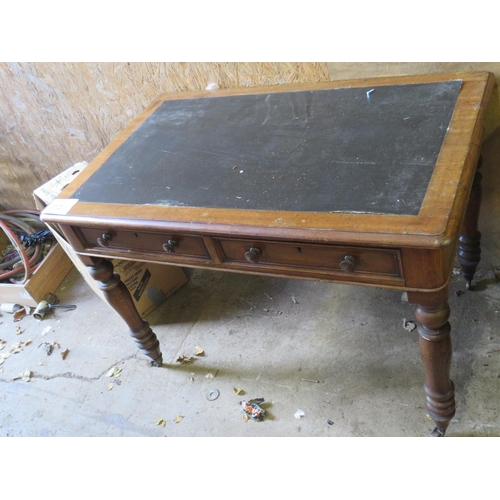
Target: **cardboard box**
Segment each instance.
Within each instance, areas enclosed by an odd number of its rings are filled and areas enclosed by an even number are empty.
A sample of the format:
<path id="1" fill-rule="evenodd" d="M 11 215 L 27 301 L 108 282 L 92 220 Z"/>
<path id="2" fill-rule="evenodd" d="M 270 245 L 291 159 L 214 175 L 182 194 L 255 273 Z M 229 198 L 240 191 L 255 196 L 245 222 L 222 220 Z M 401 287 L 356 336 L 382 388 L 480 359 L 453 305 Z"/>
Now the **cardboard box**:
<path id="1" fill-rule="evenodd" d="M 74 165 L 55 177 L 33 191 L 33 195 L 37 209 L 41 211 L 62 192 L 65 187 L 70 184 L 77 175 L 88 166 L 88 162 L 81 162 Z"/>
<path id="2" fill-rule="evenodd" d="M 161 304 L 178 289 L 188 281 L 185 271 L 180 267 L 161 264 L 139 262 L 126 260 L 112 259 L 115 272 L 119 274 L 129 291 L 140 315 L 144 318 Z M 37 208 L 41 210 L 57 197 L 60 192 L 86 167 L 87 163 L 83 162 L 76 164 L 33 192 Z M 51 228 L 56 239 L 63 251 L 78 270 L 82 276 L 96 294 L 107 303 L 103 292 L 98 288 L 98 284 L 90 275 L 86 267 L 80 260 L 67 241 L 58 233 L 57 228 Z"/>

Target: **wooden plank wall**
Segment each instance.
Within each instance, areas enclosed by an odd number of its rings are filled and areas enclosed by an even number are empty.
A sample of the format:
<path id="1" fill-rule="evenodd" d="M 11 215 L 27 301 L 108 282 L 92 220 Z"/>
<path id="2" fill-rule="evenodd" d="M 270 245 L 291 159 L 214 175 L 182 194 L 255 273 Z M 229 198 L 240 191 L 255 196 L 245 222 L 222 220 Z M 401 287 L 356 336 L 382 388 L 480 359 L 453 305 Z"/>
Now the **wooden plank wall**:
<path id="1" fill-rule="evenodd" d="M 500 75 L 500 63 L 440 63 L 184 63 L 0 63 L 0 209 L 34 207 L 31 191 L 78 161 L 89 161 L 136 115 L 160 93 L 204 89 L 208 83 L 215 82 L 222 88 L 263 85 L 272 85 L 295 82 L 309 82 L 379 75 L 435 72 L 440 70 L 440 65 L 455 64 L 453 68 L 444 70 L 461 71 L 487 69 Z"/>

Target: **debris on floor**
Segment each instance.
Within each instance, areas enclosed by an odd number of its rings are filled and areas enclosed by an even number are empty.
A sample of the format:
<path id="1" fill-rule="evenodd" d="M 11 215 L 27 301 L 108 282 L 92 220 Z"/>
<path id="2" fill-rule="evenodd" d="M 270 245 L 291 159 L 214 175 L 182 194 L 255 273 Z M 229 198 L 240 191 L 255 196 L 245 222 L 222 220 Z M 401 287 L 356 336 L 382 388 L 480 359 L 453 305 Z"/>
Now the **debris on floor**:
<path id="1" fill-rule="evenodd" d="M 210 372 L 205 375 L 205 378 L 210 379 L 214 379 L 218 372 L 218 370 L 213 371 L 215 372 Z"/>
<path id="2" fill-rule="evenodd" d="M 186 364 L 192 362 L 196 359 L 194 356 L 190 356 L 182 355 L 176 358 L 175 362 L 177 362 L 181 364 Z"/>
<path id="3" fill-rule="evenodd" d="M 281 315 L 283 314 L 282 311 L 278 310 L 273 310 L 266 308 L 264 308 L 263 311 L 266 312 L 271 312 L 276 315 Z"/>
<path id="4" fill-rule="evenodd" d="M 263 421 L 266 414 L 266 411 L 259 406 L 265 401 L 264 398 L 255 398 L 247 401 L 240 401 L 239 405 L 240 404 L 245 415 L 250 418 L 257 421 Z"/>
<path id="5" fill-rule="evenodd" d="M 234 392 L 236 395 L 240 395 L 244 394 L 244 390 L 240 388 L 235 387 L 234 389 L 233 387 Z"/>
<path id="6" fill-rule="evenodd" d="M 327 424 L 331 426 L 332 424 L 333 426 L 334 422 L 330 420 L 327 420 Z"/>
<path id="7" fill-rule="evenodd" d="M 0 364 L 12 354 L 17 354 L 21 352 L 25 346 L 26 346 L 32 343 L 32 339 L 30 339 L 26 341 L 19 341 L 13 344 L 11 348 L 10 347 L 10 351 L 4 354 L 0 355 Z M 1 341 L 0 339 L 0 350 L 4 348 L 6 344 L 6 341 Z"/>
<path id="8" fill-rule="evenodd" d="M 50 326 L 46 326 L 48 327 L 45 327 L 43 331 L 41 333 L 42 336 L 44 336 L 51 331 L 52 327 Z"/>
<path id="9" fill-rule="evenodd" d="M 20 321 L 23 318 L 31 313 L 31 308 L 28 306 L 24 306 L 24 307 L 14 312 L 13 317 L 13 321 L 16 322 Z"/>
<path id="10" fill-rule="evenodd" d="M 189 356 L 184 354 L 177 357 L 175 361 L 181 364 L 185 364 L 190 363 L 196 360 L 196 357 L 200 357 L 205 355 L 205 352 L 202 346 L 196 346 L 193 351 L 195 355 L 189 355 Z"/>
<path id="11" fill-rule="evenodd" d="M 0 366 L 4 363 L 6 359 L 10 357 L 11 354 L 17 354 L 21 352 L 23 348 L 31 344 L 33 340 L 29 339 L 26 341 L 19 341 L 13 344 L 9 351 L 5 353 L 0 354 Z M 7 341 L 0 339 L 0 350 L 3 350 L 7 344 Z"/>
<path id="12" fill-rule="evenodd" d="M 13 354 L 17 354 L 22 351 L 22 347 L 23 343 L 24 342 L 20 341 L 16 343 L 15 343 L 11 349 L 10 353 L 11 352 Z"/>
<path id="13" fill-rule="evenodd" d="M 166 426 L 166 422 L 163 418 L 159 419 L 155 421 L 155 425 L 158 425 L 164 427 Z"/>
<path id="14" fill-rule="evenodd" d="M 295 412 L 294 417 L 297 419 L 299 419 L 305 416 L 306 414 L 303 410 L 299 409 Z"/>
<path id="15" fill-rule="evenodd" d="M 114 367 L 110 369 L 106 375 L 108 377 L 112 377 L 116 378 L 119 377 L 122 371 L 122 369 L 117 366 L 114 366 Z"/>
<path id="16" fill-rule="evenodd" d="M 56 342 L 48 343 L 50 342 L 44 342 L 40 344 L 39 347 L 43 345 L 44 347 L 44 349 L 47 355 L 51 355 L 54 349 L 56 348 L 60 348 L 60 345 Z"/>
<path id="17" fill-rule="evenodd" d="M 180 415 L 178 416 L 174 419 L 175 424 L 176 423 L 177 423 L 181 422 L 184 417 L 183 415 Z"/>
<path id="18" fill-rule="evenodd" d="M 219 396 L 220 395 L 220 391 L 216 389 L 211 389 L 213 390 L 210 390 L 206 397 L 208 400 L 212 401 L 216 400 Z"/>
<path id="19" fill-rule="evenodd" d="M 412 331 L 416 328 L 416 323 L 412 321 L 408 321 L 405 319 L 403 319 L 403 328 L 406 330 L 411 332 Z"/>

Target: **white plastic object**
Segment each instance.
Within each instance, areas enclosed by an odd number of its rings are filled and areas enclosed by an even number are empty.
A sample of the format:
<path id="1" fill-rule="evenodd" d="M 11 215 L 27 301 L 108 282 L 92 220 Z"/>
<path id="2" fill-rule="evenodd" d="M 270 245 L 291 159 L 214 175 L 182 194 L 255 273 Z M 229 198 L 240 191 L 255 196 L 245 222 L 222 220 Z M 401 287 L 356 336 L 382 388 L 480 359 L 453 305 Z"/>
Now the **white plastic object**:
<path id="1" fill-rule="evenodd" d="M 13 303 L 3 303 L 1 304 L 0 305 L 0 311 L 7 313 L 11 313 L 12 314 L 18 310 L 19 310 L 23 307 L 21 305 Z"/>

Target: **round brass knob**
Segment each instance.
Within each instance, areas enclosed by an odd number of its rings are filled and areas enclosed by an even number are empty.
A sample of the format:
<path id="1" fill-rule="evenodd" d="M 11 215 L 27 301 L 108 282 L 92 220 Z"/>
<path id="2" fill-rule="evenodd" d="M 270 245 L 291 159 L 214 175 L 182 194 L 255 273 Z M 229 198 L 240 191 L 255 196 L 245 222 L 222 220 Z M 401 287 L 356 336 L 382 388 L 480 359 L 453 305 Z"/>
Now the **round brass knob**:
<path id="1" fill-rule="evenodd" d="M 167 242 L 168 243 L 163 244 L 163 248 L 166 252 L 170 253 L 174 253 L 175 252 L 175 248 L 178 247 L 178 243 L 177 241 L 173 239 L 169 239 Z"/>
<path id="2" fill-rule="evenodd" d="M 108 247 L 109 245 L 109 243 L 112 239 L 111 235 L 107 233 L 104 233 L 101 237 L 97 238 L 97 243 L 102 247 Z"/>
<path id="3" fill-rule="evenodd" d="M 355 270 L 354 257 L 348 255 L 343 258 L 340 264 L 340 268 L 345 272 L 349 273 L 353 273 Z"/>
<path id="4" fill-rule="evenodd" d="M 258 263 L 260 257 L 262 253 L 262 251 L 257 247 L 252 247 L 245 253 L 245 257 L 248 262 L 253 264 Z"/>

